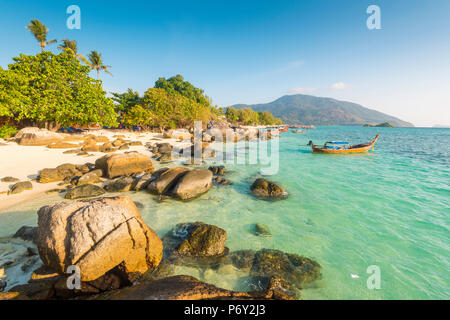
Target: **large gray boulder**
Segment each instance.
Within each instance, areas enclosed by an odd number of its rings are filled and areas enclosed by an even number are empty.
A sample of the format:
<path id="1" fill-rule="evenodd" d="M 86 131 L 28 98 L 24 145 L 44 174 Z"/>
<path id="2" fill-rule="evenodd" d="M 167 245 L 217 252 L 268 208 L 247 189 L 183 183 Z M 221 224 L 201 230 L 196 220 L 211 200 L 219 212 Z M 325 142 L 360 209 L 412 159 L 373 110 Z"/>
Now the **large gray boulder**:
<path id="1" fill-rule="evenodd" d="M 114 197 L 72 202 L 64 202 L 42 207 L 38 212 L 38 236 L 37 243 L 40 256 L 44 264 L 60 274 L 65 274 L 69 266 L 74 265 L 80 268 L 82 281 L 91 281 L 99 278 L 112 269 L 119 269 L 126 275 L 134 278 L 136 274 L 142 274 L 151 268 L 156 268 L 162 259 L 163 250 L 161 241 L 154 231 L 148 227 L 142 219 L 133 201 L 128 197 Z"/>
<path id="2" fill-rule="evenodd" d="M 212 177 L 213 175 L 211 171 L 206 169 L 200 168 L 188 172 L 179 179 L 175 187 L 174 186 L 173 194 L 180 199 L 184 200 L 188 200 L 199 196 L 207 192 L 211 188 L 212 184 Z"/>
<path id="3" fill-rule="evenodd" d="M 150 193 L 157 194 L 164 194 L 169 193 L 181 177 L 189 171 L 189 169 L 182 167 L 176 167 L 165 171 L 161 173 L 159 177 L 148 185 L 147 189 Z"/>

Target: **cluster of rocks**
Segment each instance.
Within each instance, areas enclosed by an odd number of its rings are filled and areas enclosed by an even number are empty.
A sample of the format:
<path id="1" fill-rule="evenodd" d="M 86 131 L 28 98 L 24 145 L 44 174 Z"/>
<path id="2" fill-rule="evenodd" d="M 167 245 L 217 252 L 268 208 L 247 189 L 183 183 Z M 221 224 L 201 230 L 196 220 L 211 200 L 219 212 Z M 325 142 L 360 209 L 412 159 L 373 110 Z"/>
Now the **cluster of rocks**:
<path id="1" fill-rule="evenodd" d="M 33 188 L 31 181 L 20 181 L 20 179 L 14 177 L 8 176 L 7 176 L 0 179 L 0 182 L 13 183 L 9 188 L 9 190 L 7 191 L 0 192 L 0 194 L 5 193 L 9 195 L 16 194 L 20 193 L 26 190 L 32 190 Z"/>
<path id="2" fill-rule="evenodd" d="M 14 136 L 13 141 L 14 141 L 21 145 L 32 146 L 46 146 L 52 149 L 71 149 L 64 152 L 65 153 L 73 153 L 81 156 L 84 155 L 90 155 L 89 152 L 95 152 L 110 153 L 119 150 L 127 150 L 131 146 L 143 145 L 140 141 L 135 141 L 125 140 L 124 135 L 115 135 L 116 140 L 110 141 L 108 137 L 104 136 L 98 136 L 91 134 L 86 135 L 78 134 L 72 135 L 53 132 L 46 129 L 41 129 L 34 127 L 27 127 L 22 129 Z"/>
<path id="3" fill-rule="evenodd" d="M 172 151 L 173 147 L 171 144 L 167 143 L 157 143 L 151 144 L 153 143 L 148 143 L 146 146 L 149 148 L 152 153 L 154 158 L 158 161 L 163 162 L 168 162 L 172 161 Z"/>
<path id="4" fill-rule="evenodd" d="M 207 169 L 209 170 L 213 173 L 214 177 L 213 179 L 213 183 L 216 185 L 229 185 L 233 184 L 228 180 L 222 177 L 224 175 L 226 170 L 224 166 L 211 166 Z"/>
<path id="5" fill-rule="evenodd" d="M 78 298 L 101 299 L 216 299 L 220 298 L 245 299 L 292 299 L 295 295 L 293 288 L 301 289 L 307 283 L 320 278 L 320 265 L 313 260 L 298 255 L 270 249 L 264 249 L 257 251 L 247 250 L 232 252 L 226 247 L 227 232 L 222 228 L 201 222 L 179 224 L 161 239 L 142 219 L 134 202 L 127 197 L 100 198 L 71 202 L 64 202 L 42 207 L 38 212 L 38 228 L 23 227 L 14 235 L 36 243 L 38 253 L 43 265 L 33 272 L 28 283 L 13 287 L 6 293 L 0 293 L 0 299 L 63 299 Z M 254 287 L 259 290 L 248 292 L 236 292 L 215 287 L 192 277 L 174 274 L 174 266 L 179 264 L 209 269 L 229 265 L 240 270 L 246 270 L 256 283 L 264 283 L 263 287 Z M 72 288 L 74 271 L 79 270 L 79 286 Z"/>

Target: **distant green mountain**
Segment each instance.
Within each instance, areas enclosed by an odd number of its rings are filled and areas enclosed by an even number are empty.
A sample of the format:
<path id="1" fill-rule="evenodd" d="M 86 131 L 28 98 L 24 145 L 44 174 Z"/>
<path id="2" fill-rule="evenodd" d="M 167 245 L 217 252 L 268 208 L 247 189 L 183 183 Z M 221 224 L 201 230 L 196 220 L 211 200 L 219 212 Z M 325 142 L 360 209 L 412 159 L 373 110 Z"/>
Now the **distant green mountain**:
<path id="1" fill-rule="evenodd" d="M 391 123 L 395 126 L 414 126 L 412 124 L 389 115 L 362 106 L 354 103 L 327 98 L 313 96 L 307 95 L 297 94 L 295 95 L 286 95 L 270 103 L 249 105 L 241 104 L 234 105 L 235 108 L 242 108 L 249 107 L 257 111 L 268 111 L 276 117 L 281 118 L 285 123 L 290 124 L 335 125 L 353 125 L 376 124 L 387 122 Z"/>

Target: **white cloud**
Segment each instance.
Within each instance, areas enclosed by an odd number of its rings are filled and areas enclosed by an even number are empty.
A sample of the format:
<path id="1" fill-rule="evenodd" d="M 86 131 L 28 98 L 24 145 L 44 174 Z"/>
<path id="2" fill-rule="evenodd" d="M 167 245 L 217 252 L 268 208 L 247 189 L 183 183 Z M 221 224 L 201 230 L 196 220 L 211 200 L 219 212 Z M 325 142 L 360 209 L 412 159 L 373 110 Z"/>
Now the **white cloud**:
<path id="1" fill-rule="evenodd" d="M 341 90 L 349 88 L 349 85 L 343 82 L 336 82 L 331 85 L 331 88 L 335 90 Z"/>
<path id="2" fill-rule="evenodd" d="M 290 94 L 302 94 L 311 93 L 315 91 L 317 89 L 313 88 L 291 88 L 293 89 L 289 89 L 287 93 Z"/>

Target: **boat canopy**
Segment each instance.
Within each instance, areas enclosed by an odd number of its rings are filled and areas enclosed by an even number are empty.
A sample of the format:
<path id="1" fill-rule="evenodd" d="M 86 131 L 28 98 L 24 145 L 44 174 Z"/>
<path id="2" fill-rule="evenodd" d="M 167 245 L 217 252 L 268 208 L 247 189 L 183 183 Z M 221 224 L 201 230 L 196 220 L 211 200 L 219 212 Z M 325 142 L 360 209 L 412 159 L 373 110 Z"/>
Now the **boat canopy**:
<path id="1" fill-rule="evenodd" d="M 326 142 L 326 144 L 342 145 L 349 144 L 349 142 L 333 141 L 329 141 L 331 142 Z"/>

